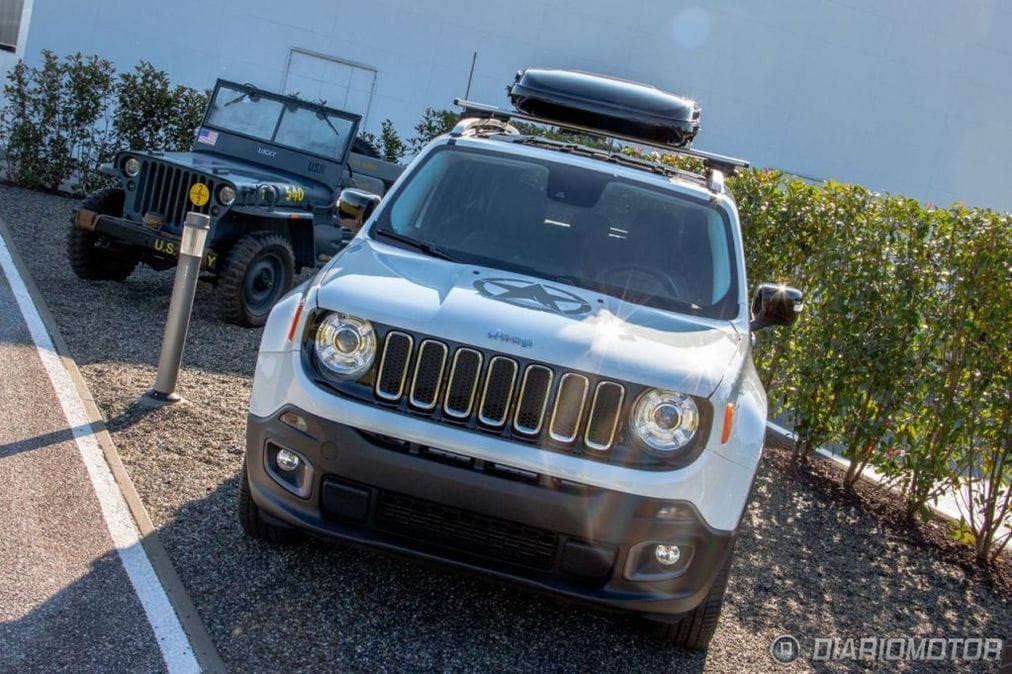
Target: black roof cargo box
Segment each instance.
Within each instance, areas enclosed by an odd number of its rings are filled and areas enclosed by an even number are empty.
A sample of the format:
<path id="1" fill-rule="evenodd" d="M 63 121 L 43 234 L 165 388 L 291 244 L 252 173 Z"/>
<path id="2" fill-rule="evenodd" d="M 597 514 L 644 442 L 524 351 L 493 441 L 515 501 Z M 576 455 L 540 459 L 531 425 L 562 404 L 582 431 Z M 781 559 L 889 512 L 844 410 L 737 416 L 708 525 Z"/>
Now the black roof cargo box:
<path id="1" fill-rule="evenodd" d="M 578 125 L 670 146 L 688 147 L 699 129 L 700 108 L 693 100 L 663 91 L 653 86 L 585 72 L 554 69 L 527 69 L 518 72 L 510 91 L 511 102 L 518 111 L 540 118 Z"/>

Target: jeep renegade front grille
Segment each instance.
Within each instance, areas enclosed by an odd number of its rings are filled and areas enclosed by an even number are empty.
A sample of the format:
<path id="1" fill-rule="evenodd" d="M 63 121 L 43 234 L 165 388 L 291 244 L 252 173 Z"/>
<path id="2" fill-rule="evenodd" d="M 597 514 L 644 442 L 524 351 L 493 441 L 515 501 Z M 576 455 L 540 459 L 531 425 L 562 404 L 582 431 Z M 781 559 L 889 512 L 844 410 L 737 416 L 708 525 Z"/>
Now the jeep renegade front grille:
<path id="1" fill-rule="evenodd" d="M 374 383 L 374 396 L 386 403 L 406 403 L 405 410 L 472 425 L 478 430 L 495 431 L 526 440 L 539 440 L 546 434 L 548 442 L 571 447 L 581 439 L 586 448 L 598 454 L 613 448 L 626 400 L 626 387 L 604 379 L 593 384 L 587 376 L 573 372 L 561 372 L 540 363 L 522 364 L 512 357 L 493 353 L 487 354 L 468 346 L 451 347 L 437 339 L 425 338 L 413 351 L 413 337 L 399 330 L 389 330 L 382 341 Z"/>
<path id="2" fill-rule="evenodd" d="M 404 386 L 413 343 L 412 337 L 402 332 L 392 331 L 386 337 L 379 367 L 379 375 L 376 381 L 376 395 L 383 399 L 395 401 L 400 399 L 404 391 Z"/>
<path id="3" fill-rule="evenodd" d="M 501 562 L 507 562 L 545 570 L 552 569 L 559 538 L 555 533 L 514 522 L 475 513 L 389 491 L 379 491 L 375 519 L 378 528 L 392 533 L 422 541 L 427 544 L 459 551 Z"/>
<path id="4" fill-rule="evenodd" d="M 171 224 L 180 225 L 188 211 L 210 214 L 212 199 L 199 206 L 192 203 L 189 197 L 191 188 L 198 183 L 206 185 L 210 194 L 214 194 L 216 184 L 204 175 L 159 162 L 144 160 L 138 179 L 138 188 L 135 193 L 132 210 L 137 217 L 150 226 L 153 223 L 158 225 Z"/>

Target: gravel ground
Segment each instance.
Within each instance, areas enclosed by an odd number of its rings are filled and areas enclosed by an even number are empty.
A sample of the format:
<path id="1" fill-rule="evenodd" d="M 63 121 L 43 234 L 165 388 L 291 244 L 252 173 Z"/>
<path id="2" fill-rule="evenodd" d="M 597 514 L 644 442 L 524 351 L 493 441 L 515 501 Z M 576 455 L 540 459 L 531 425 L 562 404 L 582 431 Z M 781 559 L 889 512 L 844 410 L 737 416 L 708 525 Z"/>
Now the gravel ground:
<path id="1" fill-rule="evenodd" d="M 941 562 L 931 549 L 905 542 L 858 506 L 833 500 L 804 480 L 791 479 L 773 453 L 764 460 L 739 544 L 723 617 L 708 655 L 661 649 L 641 633 L 636 621 L 569 606 L 545 597 L 397 557 L 311 541 L 286 549 L 248 541 L 240 531 L 232 508 L 243 443 L 245 413 L 259 332 L 232 327 L 217 319 L 209 286 L 199 290 L 179 388 L 189 403 L 155 411 L 135 403 L 152 382 L 173 276 L 142 268 L 125 283 L 80 283 L 65 265 L 64 233 L 75 201 L 4 186 L 0 188 L 0 210 L 82 370 L 132 478 L 223 658 L 233 670 L 588 670 L 767 671 L 775 666 L 767 651 L 772 638 L 784 633 L 796 635 L 809 650 L 814 637 L 908 636 L 1007 636 L 1012 624 L 1007 598 L 972 580 L 958 567 Z M 777 671 L 804 671 L 811 665 L 800 660 Z"/>

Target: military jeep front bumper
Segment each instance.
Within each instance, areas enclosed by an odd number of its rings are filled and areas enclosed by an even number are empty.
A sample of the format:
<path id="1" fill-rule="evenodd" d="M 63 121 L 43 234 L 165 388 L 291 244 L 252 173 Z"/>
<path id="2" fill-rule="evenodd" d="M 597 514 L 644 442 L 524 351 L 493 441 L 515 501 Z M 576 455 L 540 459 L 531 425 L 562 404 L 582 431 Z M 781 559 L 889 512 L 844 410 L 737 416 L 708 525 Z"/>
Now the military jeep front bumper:
<path id="1" fill-rule="evenodd" d="M 166 258 L 178 258 L 180 237 L 173 233 L 153 230 L 123 218 L 97 212 L 82 208 L 77 210 L 72 217 L 72 224 L 79 229 L 93 232 L 106 238 L 111 245 L 137 250 L 144 253 Z M 204 252 L 202 267 L 206 269 L 214 269 L 218 261 L 218 252 L 209 249 Z"/>

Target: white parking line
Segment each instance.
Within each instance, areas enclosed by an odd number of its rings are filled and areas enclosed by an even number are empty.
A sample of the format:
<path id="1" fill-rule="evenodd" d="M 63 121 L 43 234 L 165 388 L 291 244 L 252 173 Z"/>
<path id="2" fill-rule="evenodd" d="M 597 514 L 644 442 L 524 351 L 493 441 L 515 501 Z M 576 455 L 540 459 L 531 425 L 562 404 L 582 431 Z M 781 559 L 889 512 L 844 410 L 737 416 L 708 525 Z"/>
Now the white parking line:
<path id="1" fill-rule="evenodd" d="M 168 670 L 174 674 L 201 671 L 197 660 L 185 633 L 139 539 L 137 528 L 100 447 L 91 431 L 91 425 L 83 403 L 69 375 L 63 366 L 31 296 L 15 265 L 5 242 L 0 235 L 0 263 L 64 413 L 97 496 L 106 525 L 124 567 L 152 628 Z"/>

